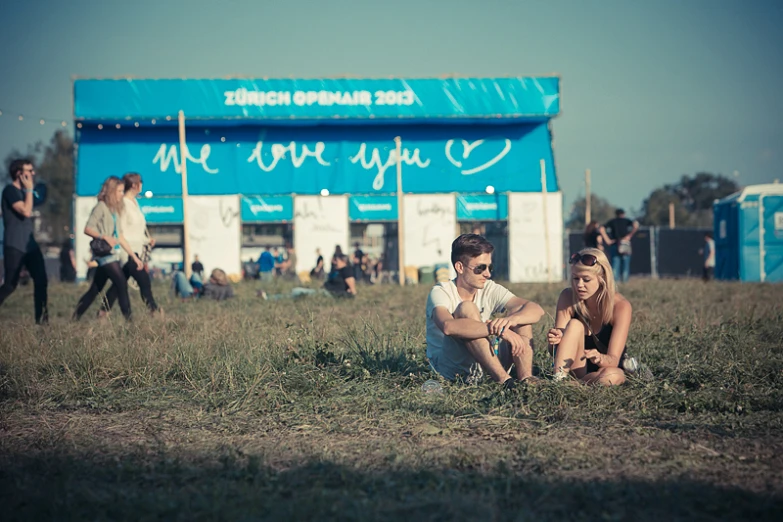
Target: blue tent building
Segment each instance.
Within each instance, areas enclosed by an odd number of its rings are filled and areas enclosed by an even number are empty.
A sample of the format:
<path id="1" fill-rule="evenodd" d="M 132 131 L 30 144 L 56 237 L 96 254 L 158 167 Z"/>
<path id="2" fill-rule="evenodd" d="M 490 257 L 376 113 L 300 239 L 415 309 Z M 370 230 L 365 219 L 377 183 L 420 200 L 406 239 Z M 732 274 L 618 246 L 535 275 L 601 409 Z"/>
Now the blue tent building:
<path id="1" fill-rule="evenodd" d="M 714 220 L 714 235 L 716 247 L 716 260 L 715 275 L 717 279 L 753 282 L 772 282 L 783 281 L 783 184 L 774 183 L 750 186 L 737 193 L 715 202 L 713 206 Z"/>

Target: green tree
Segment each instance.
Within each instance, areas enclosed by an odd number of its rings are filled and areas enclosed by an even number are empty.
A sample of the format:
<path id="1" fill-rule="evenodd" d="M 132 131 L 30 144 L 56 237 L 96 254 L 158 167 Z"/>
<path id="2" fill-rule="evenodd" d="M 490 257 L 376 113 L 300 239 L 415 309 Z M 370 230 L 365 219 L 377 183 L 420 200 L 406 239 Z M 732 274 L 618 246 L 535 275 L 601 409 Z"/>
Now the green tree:
<path id="1" fill-rule="evenodd" d="M 715 200 L 725 197 L 739 190 L 739 186 L 732 180 L 720 174 L 716 175 L 702 172 L 697 174 L 693 177 L 683 176 L 677 184 L 668 184 L 653 191 L 643 203 L 642 208 L 642 214 L 639 220 L 641 224 L 653 226 L 669 224 L 669 204 L 674 203 L 675 222 L 676 226 L 711 227 L 713 219 L 712 212 L 712 205 Z"/>
<path id="2" fill-rule="evenodd" d="M 603 224 L 615 217 L 615 211 L 616 207 L 603 198 L 591 193 L 591 219 Z M 576 200 L 572 206 L 566 222 L 566 228 L 573 230 L 582 230 L 585 226 L 586 198 L 583 197 Z"/>
<path id="3" fill-rule="evenodd" d="M 8 168 L 13 160 L 19 158 L 29 158 L 36 166 L 36 182 L 44 182 L 47 187 L 47 198 L 44 204 L 36 208 L 40 213 L 42 236 L 38 239 L 44 241 L 61 242 L 71 234 L 72 205 L 74 188 L 74 151 L 73 140 L 65 130 L 60 129 L 55 132 L 48 145 L 39 142 L 32 146 L 28 146 L 26 155 L 15 149 L 6 157 L 3 178 L 6 182 L 10 182 Z"/>

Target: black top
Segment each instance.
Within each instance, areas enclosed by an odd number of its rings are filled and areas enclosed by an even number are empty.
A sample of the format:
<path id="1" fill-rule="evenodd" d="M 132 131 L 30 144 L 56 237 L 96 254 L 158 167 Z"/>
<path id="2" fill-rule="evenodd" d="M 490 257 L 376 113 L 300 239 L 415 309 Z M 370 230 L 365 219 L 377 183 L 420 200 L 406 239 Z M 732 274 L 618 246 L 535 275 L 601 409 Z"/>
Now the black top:
<path id="1" fill-rule="evenodd" d="M 628 235 L 628 233 L 633 229 L 633 221 L 626 218 L 617 217 L 606 223 L 605 227 L 607 231 L 607 235 L 614 240 L 619 240 Z"/>
<path id="2" fill-rule="evenodd" d="M 364 255 L 363 251 L 361 249 L 357 248 L 354 253 L 354 256 L 357 261 L 357 262 L 361 262 L 362 259 Z"/>
<path id="3" fill-rule="evenodd" d="M 353 295 L 348 293 L 348 287 L 346 280 L 353 277 L 353 273 L 349 264 L 346 266 L 340 269 L 333 269 L 329 274 L 327 280 L 324 284 L 325 289 L 334 295 L 347 297 Z"/>
<path id="4" fill-rule="evenodd" d="M 199 261 L 195 261 L 191 266 L 192 272 L 200 274 L 203 274 L 204 270 L 204 268 L 201 262 Z"/>
<path id="5" fill-rule="evenodd" d="M 12 248 L 24 252 L 29 252 L 39 248 L 34 238 L 33 231 L 33 219 L 22 215 L 14 210 L 13 206 L 16 202 L 25 201 L 25 195 L 23 191 L 17 188 L 12 184 L 8 184 L 2 192 L 2 202 L 1 204 L 4 228 L 4 248 Z"/>
<path id="6" fill-rule="evenodd" d="M 601 330 L 594 337 L 590 335 L 585 336 L 585 350 L 595 349 L 600 353 L 604 355 L 608 353 L 608 347 L 613 330 L 613 325 L 607 324 L 602 326 Z M 598 371 L 599 367 L 588 360 L 587 363 L 587 372 L 590 373 Z M 626 350 L 625 347 L 620 357 L 620 364 L 625 355 Z M 599 341 L 597 343 L 595 338 Z"/>
<path id="7" fill-rule="evenodd" d="M 598 239 L 600 236 L 600 232 L 596 229 L 591 232 L 584 234 L 584 243 L 586 248 L 598 248 Z"/>

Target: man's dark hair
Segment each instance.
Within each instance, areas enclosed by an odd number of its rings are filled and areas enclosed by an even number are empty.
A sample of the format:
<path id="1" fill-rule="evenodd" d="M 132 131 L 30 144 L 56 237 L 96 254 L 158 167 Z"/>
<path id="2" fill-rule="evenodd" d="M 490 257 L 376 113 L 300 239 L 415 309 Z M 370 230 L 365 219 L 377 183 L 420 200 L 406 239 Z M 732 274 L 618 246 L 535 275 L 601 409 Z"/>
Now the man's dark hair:
<path id="1" fill-rule="evenodd" d="M 19 177 L 19 173 L 23 171 L 25 165 L 33 165 L 33 162 L 28 158 L 20 158 L 12 161 L 9 167 L 9 175 L 12 181 L 14 181 Z"/>
<path id="2" fill-rule="evenodd" d="M 621 217 L 626 214 L 625 213 L 624 209 L 620 208 L 617 208 L 615 212 L 616 217 Z"/>
<path id="3" fill-rule="evenodd" d="M 713 233 L 708 231 L 707 233 L 706 231 L 704 235 L 706 238 L 713 239 Z"/>
<path id="4" fill-rule="evenodd" d="M 347 263 L 348 262 L 348 258 L 346 254 L 335 254 L 334 257 L 335 260 L 338 260 L 343 261 Z"/>
<path id="5" fill-rule="evenodd" d="M 483 237 L 477 234 L 462 234 L 452 242 L 451 259 L 453 266 L 458 260 L 465 264 L 471 259 L 487 253 L 491 254 L 494 250 L 493 244 Z"/>

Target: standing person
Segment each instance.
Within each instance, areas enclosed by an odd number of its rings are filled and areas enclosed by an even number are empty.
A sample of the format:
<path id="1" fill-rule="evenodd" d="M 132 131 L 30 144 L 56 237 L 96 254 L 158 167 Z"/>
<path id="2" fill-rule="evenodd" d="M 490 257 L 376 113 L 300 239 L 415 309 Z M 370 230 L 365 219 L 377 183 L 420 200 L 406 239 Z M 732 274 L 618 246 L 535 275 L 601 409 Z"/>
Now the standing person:
<path id="1" fill-rule="evenodd" d="M 33 235 L 34 226 L 32 218 L 33 209 L 35 169 L 32 162 L 25 159 L 17 159 L 10 164 L 9 175 L 12 181 L 3 190 L 1 204 L 4 228 L 4 245 L 3 249 L 5 282 L 0 289 L 0 306 L 18 285 L 22 268 L 26 267 L 34 283 L 34 307 L 36 324 L 44 324 L 48 322 L 47 300 L 47 287 L 48 283 L 44 259 L 40 248 Z"/>
<path id="2" fill-rule="evenodd" d="M 275 259 L 271 252 L 270 253 L 271 246 L 267 245 L 258 260 L 259 270 L 259 276 L 262 282 L 272 282 L 274 275 L 275 263 Z"/>
<path id="3" fill-rule="evenodd" d="M 610 245 L 610 254 L 612 266 L 615 276 L 622 282 L 627 282 L 629 278 L 631 257 L 632 252 L 631 247 L 631 239 L 638 229 L 639 225 L 637 221 L 632 221 L 625 217 L 625 212 L 622 208 L 615 211 L 616 217 L 605 224 L 601 230 L 601 234 L 606 244 Z"/>
<path id="4" fill-rule="evenodd" d="M 548 342 L 555 347 L 555 380 L 561 380 L 570 374 L 587 384 L 620 385 L 626 380 L 624 371 L 620 368 L 626 349 L 626 344 L 632 317 L 632 307 L 628 300 L 616 291 L 613 271 L 605 254 L 597 249 L 584 249 L 571 256 L 571 286 L 562 291 L 557 302 L 555 327 L 548 332 Z"/>
<path id="5" fill-rule="evenodd" d="M 451 249 L 451 260 L 457 275 L 456 279 L 436 284 L 430 292 L 426 307 L 426 327 L 427 355 L 433 368 L 447 380 L 462 378 L 472 381 L 481 378 L 486 371 L 493 380 L 513 387 L 513 378 L 509 373 L 511 365 L 515 366 L 517 380 L 523 380 L 532 377 L 533 346 L 532 340 L 533 334 L 532 325 L 540 320 L 545 313 L 538 304 L 516 296 L 507 289 L 491 280 L 493 244 L 481 236 L 476 234 L 463 234 L 454 240 Z M 503 340 L 496 349 L 490 341 L 490 335 Z M 492 315 L 502 313 L 503 317 L 491 319 Z"/>
<path id="6" fill-rule="evenodd" d="M 71 238 L 65 240 L 62 246 L 59 257 L 60 265 L 60 282 L 75 282 L 76 278 L 76 261 Z"/>
<path id="7" fill-rule="evenodd" d="M 110 247 L 110 251 L 106 253 L 99 253 L 93 252 L 93 259 L 98 265 L 91 286 L 79 301 L 73 316 L 75 320 L 80 319 L 106 284 L 109 279 L 117 290 L 117 296 L 122 313 L 126 319 L 131 319 L 131 308 L 128 292 L 127 280 L 120 264 L 120 248 L 125 250 L 138 271 L 143 270 L 143 263 L 130 246 L 123 235 L 121 215 L 123 211 L 124 182 L 116 176 L 110 176 L 104 183 L 98 196 L 98 203 L 93 209 L 84 229 L 85 234 L 97 240 L 105 241 Z"/>
<path id="8" fill-rule="evenodd" d="M 601 234 L 601 225 L 593 219 L 585 228 L 583 235 L 584 248 L 596 248 L 603 251 L 603 238 Z"/>
<path id="9" fill-rule="evenodd" d="M 355 249 L 352 257 L 351 262 L 353 266 L 354 277 L 357 282 L 363 280 L 363 273 L 362 266 L 364 257 L 364 253 L 362 250 L 359 241 L 354 244 Z"/>
<path id="10" fill-rule="evenodd" d="M 335 260 L 338 256 L 342 256 L 344 254 L 340 245 L 336 245 L 335 248 L 332 258 L 330 263 L 332 267 L 333 268 L 335 264 Z"/>
<path id="11" fill-rule="evenodd" d="M 155 240 L 149 235 L 145 217 L 139 206 L 137 198 L 142 191 L 142 179 L 138 173 L 126 173 L 122 179 L 125 191 L 122 203 L 122 211 L 120 215 L 121 229 L 126 240 L 138 258 L 146 257 L 142 254 L 155 246 Z M 132 277 L 138 284 L 142 300 L 151 312 L 159 310 L 152 293 L 152 287 L 150 277 L 145 267 L 137 269 L 136 264 L 124 251 L 120 251 L 120 260 L 126 280 Z M 107 313 L 112 307 L 117 298 L 117 289 L 113 285 L 107 293 L 99 315 Z"/>
<path id="12" fill-rule="evenodd" d="M 322 254 L 320 248 L 316 249 L 317 258 L 315 267 L 310 271 L 311 278 L 318 279 L 323 279 L 325 270 L 324 269 L 324 259 Z"/>
<path id="13" fill-rule="evenodd" d="M 198 254 L 194 255 L 194 260 L 191 266 L 191 272 L 198 275 L 203 281 L 204 275 L 204 266 L 200 261 Z"/>
<path id="14" fill-rule="evenodd" d="M 712 232 L 706 232 L 704 236 L 705 243 L 702 252 L 704 261 L 703 266 L 703 281 L 708 282 L 714 277 L 715 259 L 715 244 Z"/>

